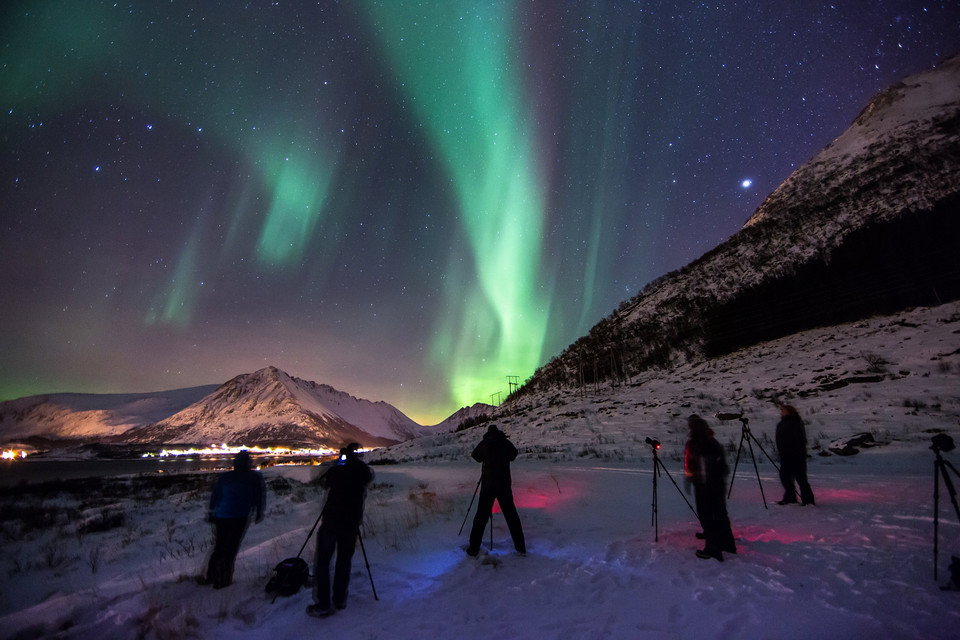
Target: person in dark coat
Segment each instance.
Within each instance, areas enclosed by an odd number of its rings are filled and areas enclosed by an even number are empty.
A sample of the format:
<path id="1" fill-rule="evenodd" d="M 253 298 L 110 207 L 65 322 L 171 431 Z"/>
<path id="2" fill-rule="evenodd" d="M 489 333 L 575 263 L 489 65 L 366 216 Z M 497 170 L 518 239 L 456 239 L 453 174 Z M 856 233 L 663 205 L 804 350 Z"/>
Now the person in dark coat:
<path id="1" fill-rule="evenodd" d="M 332 595 L 332 605 L 338 610 L 346 607 L 352 560 L 362 519 L 367 486 L 373 479 L 373 472 L 358 456 L 359 443 L 352 443 L 341 449 L 339 463 L 328 470 L 320 479 L 320 485 L 327 490 L 326 500 L 321 513 L 321 523 L 317 532 L 314 568 L 313 603 L 306 610 L 312 617 L 325 617 L 331 614 L 330 561 L 336 551 Z"/>
<path id="2" fill-rule="evenodd" d="M 726 486 L 725 479 L 729 472 L 723 448 L 713 436 L 713 432 L 703 418 L 692 414 L 688 419 L 689 436 L 685 452 L 685 482 L 688 494 L 691 485 L 693 486 L 697 513 L 703 528 L 704 549 L 695 551 L 697 556 L 704 559 L 713 558 L 723 562 L 723 551 L 737 553 L 726 506 Z"/>
<path id="3" fill-rule="evenodd" d="M 241 450 L 235 456 L 233 470 L 219 475 L 210 498 L 208 520 L 213 523 L 215 534 L 214 546 L 205 577 L 198 580 L 202 584 L 212 584 L 216 590 L 232 584 L 235 560 L 251 516 L 259 523 L 263 517 L 265 505 L 265 484 L 261 473 L 253 469 L 249 451 Z"/>
<path id="4" fill-rule="evenodd" d="M 799 485 L 801 505 L 815 504 L 814 495 L 808 481 L 807 474 L 807 438 L 804 424 L 795 407 L 788 405 L 781 405 L 781 419 L 777 425 L 775 437 L 781 463 L 780 470 L 780 477 L 784 490 L 784 498 L 777 503 L 781 505 L 797 503 L 797 493 L 794 482 Z"/>
<path id="5" fill-rule="evenodd" d="M 494 501 L 498 502 L 511 534 L 516 551 L 522 554 L 527 552 L 521 523 L 513 498 L 510 464 L 517 456 L 517 449 L 504 433 L 492 424 L 472 453 L 472 457 L 478 462 L 482 463 L 481 484 L 478 505 L 470 535 L 467 553 L 472 556 L 478 555 L 484 530 L 488 519 L 491 515 Z"/>

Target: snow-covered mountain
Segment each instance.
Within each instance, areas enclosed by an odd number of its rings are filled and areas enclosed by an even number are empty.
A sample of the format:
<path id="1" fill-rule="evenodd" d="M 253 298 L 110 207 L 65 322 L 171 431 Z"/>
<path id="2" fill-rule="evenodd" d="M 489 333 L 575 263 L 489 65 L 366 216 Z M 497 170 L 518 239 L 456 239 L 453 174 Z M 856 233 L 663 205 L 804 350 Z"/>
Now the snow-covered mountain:
<path id="1" fill-rule="evenodd" d="M 0 443 L 34 438 L 79 439 L 105 438 L 119 435 L 131 428 L 162 420 L 201 399 L 217 389 L 218 385 L 206 385 L 196 387 L 159 392 L 136 394 L 97 394 L 65 393 L 30 396 L 0 403 Z"/>
<path id="2" fill-rule="evenodd" d="M 814 327 L 831 325 L 920 305 L 934 305 L 960 297 L 960 274 L 955 257 L 955 239 L 960 231 L 960 58 L 954 56 L 931 70 L 907 78 L 875 96 L 845 132 L 795 172 L 771 194 L 734 236 L 686 267 L 658 278 L 536 373 L 530 387 L 543 388 L 616 379 L 653 367 L 673 367 Z"/>
<path id="3" fill-rule="evenodd" d="M 433 431 L 436 433 L 444 433 L 454 431 L 470 421 L 474 421 L 485 416 L 491 416 L 497 411 L 497 407 L 484 403 L 476 403 L 468 407 L 464 407 L 459 410 L 440 423 L 434 426 Z"/>
<path id="4" fill-rule="evenodd" d="M 367 446 L 382 446 L 456 427 L 467 417 L 483 411 L 467 407 L 434 427 L 421 426 L 388 403 L 360 399 L 326 385 L 293 377 L 273 366 L 252 373 L 239 375 L 222 385 L 208 385 L 165 392 L 109 395 L 67 393 L 26 397 L 0 403 L 0 443 L 25 441 L 31 438 L 143 444 L 147 443 L 321 445 L 335 448 L 353 440 Z"/>
<path id="5" fill-rule="evenodd" d="M 383 446 L 428 433 L 433 431 L 421 426 L 387 403 L 359 399 L 331 387 L 293 377 L 272 366 L 252 373 L 239 375 L 218 388 L 212 393 L 173 415 L 152 424 L 130 429 L 121 437 L 128 442 L 211 444 L 266 444 L 340 446 L 348 442 L 355 441 L 365 446 Z"/>

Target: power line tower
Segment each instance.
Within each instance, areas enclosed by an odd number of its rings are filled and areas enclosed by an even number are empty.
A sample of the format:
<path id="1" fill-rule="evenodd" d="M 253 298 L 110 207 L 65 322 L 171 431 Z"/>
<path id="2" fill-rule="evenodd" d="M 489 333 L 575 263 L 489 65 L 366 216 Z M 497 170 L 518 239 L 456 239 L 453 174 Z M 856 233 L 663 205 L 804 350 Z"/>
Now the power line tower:
<path id="1" fill-rule="evenodd" d="M 508 384 L 508 397 L 518 390 L 519 386 L 519 376 L 513 375 L 507 375 L 506 377 Z"/>
<path id="2" fill-rule="evenodd" d="M 491 400 L 491 404 L 493 404 L 493 406 L 499 406 L 500 404 L 500 400 L 501 392 L 499 391 L 494 393 L 490 396 Z M 496 402 L 494 405 L 494 398 L 496 398 Z"/>

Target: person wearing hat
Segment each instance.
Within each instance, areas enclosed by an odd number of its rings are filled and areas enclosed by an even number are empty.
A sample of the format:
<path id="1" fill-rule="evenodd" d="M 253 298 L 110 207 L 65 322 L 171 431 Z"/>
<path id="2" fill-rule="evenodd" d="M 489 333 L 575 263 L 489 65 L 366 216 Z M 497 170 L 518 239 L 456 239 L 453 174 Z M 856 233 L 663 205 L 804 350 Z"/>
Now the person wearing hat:
<path id="1" fill-rule="evenodd" d="M 324 473 L 319 480 L 321 487 L 327 489 L 327 497 L 321 513 L 321 522 L 317 534 L 314 568 L 313 603 L 307 607 L 307 614 L 314 617 L 326 617 L 332 613 L 331 603 L 330 562 L 335 552 L 336 556 L 332 589 L 332 606 L 337 609 L 346 608 L 352 557 L 354 553 L 362 516 L 367 485 L 373 480 L 373 472 L 358 456 L 359 443 L 350 443 L 340 451 L 340 462 Z"/>
<path id="2" fill-rule="evenodd" d="M 516 458 L 518 451 L 511 441 L 495 425 L 491 425 L 481 441 L 472 452 L 472 457 L 478 462 L 482 463 L 481 484 L 477 511 L 472 526 L 469 543 L 466 551 L 468 555 L 477 557 L 487 520 L 491 516 L 494 500 L 498 502 L 509 529 L 516 551 L 521 554 L 527 553 L 521 522 L 513 499 L 510 463 Z"/>
<path id="3" fill-rule="evenodd" d="M 242 450 L 236 454 L 232 470 L 219 475 L 215 484 L 210 498 L 208 520 L 214 525 L 215 543 L 205 576 L 197 580 L 202 584 L 212 584 L 216 590 L 232 584 L 235 560 L 252 513 L 258 524 L 262 519 L 265 506 L 265 484 L 261 473 L 253 469 L 251 457 L 248 451 Z"/>

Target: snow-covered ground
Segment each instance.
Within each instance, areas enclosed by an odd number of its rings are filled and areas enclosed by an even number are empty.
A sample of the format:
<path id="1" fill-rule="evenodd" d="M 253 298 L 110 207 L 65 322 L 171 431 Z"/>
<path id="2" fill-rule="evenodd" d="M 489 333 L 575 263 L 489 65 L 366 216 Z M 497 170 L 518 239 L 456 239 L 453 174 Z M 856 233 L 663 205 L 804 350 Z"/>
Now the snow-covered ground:
<path id="1" fill-rule="evenodd" d="M 305 616 L 309 590 L 272 602 L 262 590 L 274 564 L 297 552 L 319 511 L 323 495 L 309 482 L 318 468 L 276 467 L 265 470 L 270 488 L 267 517 L 248 531 L 238 562 L 235 585 L 217 592 L 192 580 L 204 567 L 213 534 L 203 520 L 211 477 L 202 474 L 160 490 L 139 489 L 118 495 L 116 479 L 75 494 L 41 495 L 22 489 L 2 494 L 0 624 L 2 637 L 125 638 L 295 638 L 332 632 L 339 638 L 862 638 L 954 638 L 960 625 L 960 591 L 943 591 L 950 555 L 960 555 L 960 523 L 941 483 L 939 581 L 934 581 L 933 434 L 944 431 L 960 442 L 960 305 L 952 304 L 786 338 L 706 364 L 636 378 L 623 387 L 549 393 L 526 399 L 497 422 L 523 450 L 514 467 L 514 491 L 527 537 L 528 555 L 515 555 L 502 516 L 495 517 L 493 551 L 471 559 L 462 550 L 470 523 L 457 535 L 478 479 L 479 466 L 465 459 L 484 427 L 426 438 L 368 456 L 407 461 L 375 467 L 377 476 L 368 498 L 363 536 L 379 601 L 374 599 L 361 551 L 356 553 L 348 608 L 323 621 Z M 721 563 L 695 558 L 697 523 L 680 492 L 665 475 L 658 481 L 659 541 L 651 524 L 652 459 L 646 436 L 662 440 L 661 460 L 680 483 L 684 418 L 695 411 L 706 417 L 728 449 L 731 468 L 742 433 L 739 421 L 718 423 L 714 413 L 744 410 L 754 434 L 767 448 L 777 417 L 773 399 L 790 400 L 806 420 L 813 450 L 809 470 L 818 505 L 777 507 L 780 491 L 773 465 L 756 450 L 767 509 L 749 459 L 741 459 L 728 506 L 739 552 Z M 852 456 L 818 455 L 832 443 L 864 430 L 882 444 Z M 943 455 L 960 466 L 960 449 Z"/>
<path id="2" fill-rule="evenodd" d="M 312 630 L 345 638 L 679 638 L 690 637 L 757 638 L 954 637 L 960 618 L 960 592 L 941 591 L 933 578 L 932 453 L 920 446 L 891 446 L 849 458 L 813 459 L 810 474 L 819 505 L 764 508 L 755 476 L 738 470 L 729 509 L 740 552 L 721 563 L 696 558 L 695 519 L 676 488 L 663 476 L 658 489 L 659 542 L 651 525 L 652 472 L 648 464 L 524 461 L 515 464 L 515 493 L 528 541 L 528 556 L 515 555 L 502 516 L 495 516 L 494 551 L 474 560 L 463 553 L 466 534 L 456 535 L 476 483 L 477 466 L 466 463 L 378 467 L 376 484 L 369 497 L 364 539 L 379 600 L 375 602 L 361 552 L 355 556 L 349 608 L 324 621 L 305 616 L 309 591 L 272 602 L 262 590 L 270 570 L 279 559 L 296 554 L 319 510 L 320 494 L 294 479 L 292 491 L 282 497 L 271 491 L 269 517 L 250 529 L 239 557 L 235 585 L 218 592 L 190 580 L 203 566 L 212 536 L 203 518 L 203 495 L 183 494 L 153 502 L 131 499 L 126 506 L 127 526 L 77 537 L 66 522 L 55 539 L 52 531 L 5 543 L 3 613 L 0 622 L 4 637 L 134 638 L 138 637 L 297 638 Z M 941 507 L 941 583 L 950 552 L 960 554 L 960 523 L 943 495 Z M 776 479 L 767 463 L 761 472 L 769 503 L 778 497 Z M 282 474 L 306 478 L 309 469 L 269 469 L 270 479 Z M 47 566 L 53 543 L 64 557 L 56 567 Z M 679 464 L 666 464 L 679 481 Z M 99 552 L 99 567 L 93 572 L 91 560 Z"/>

